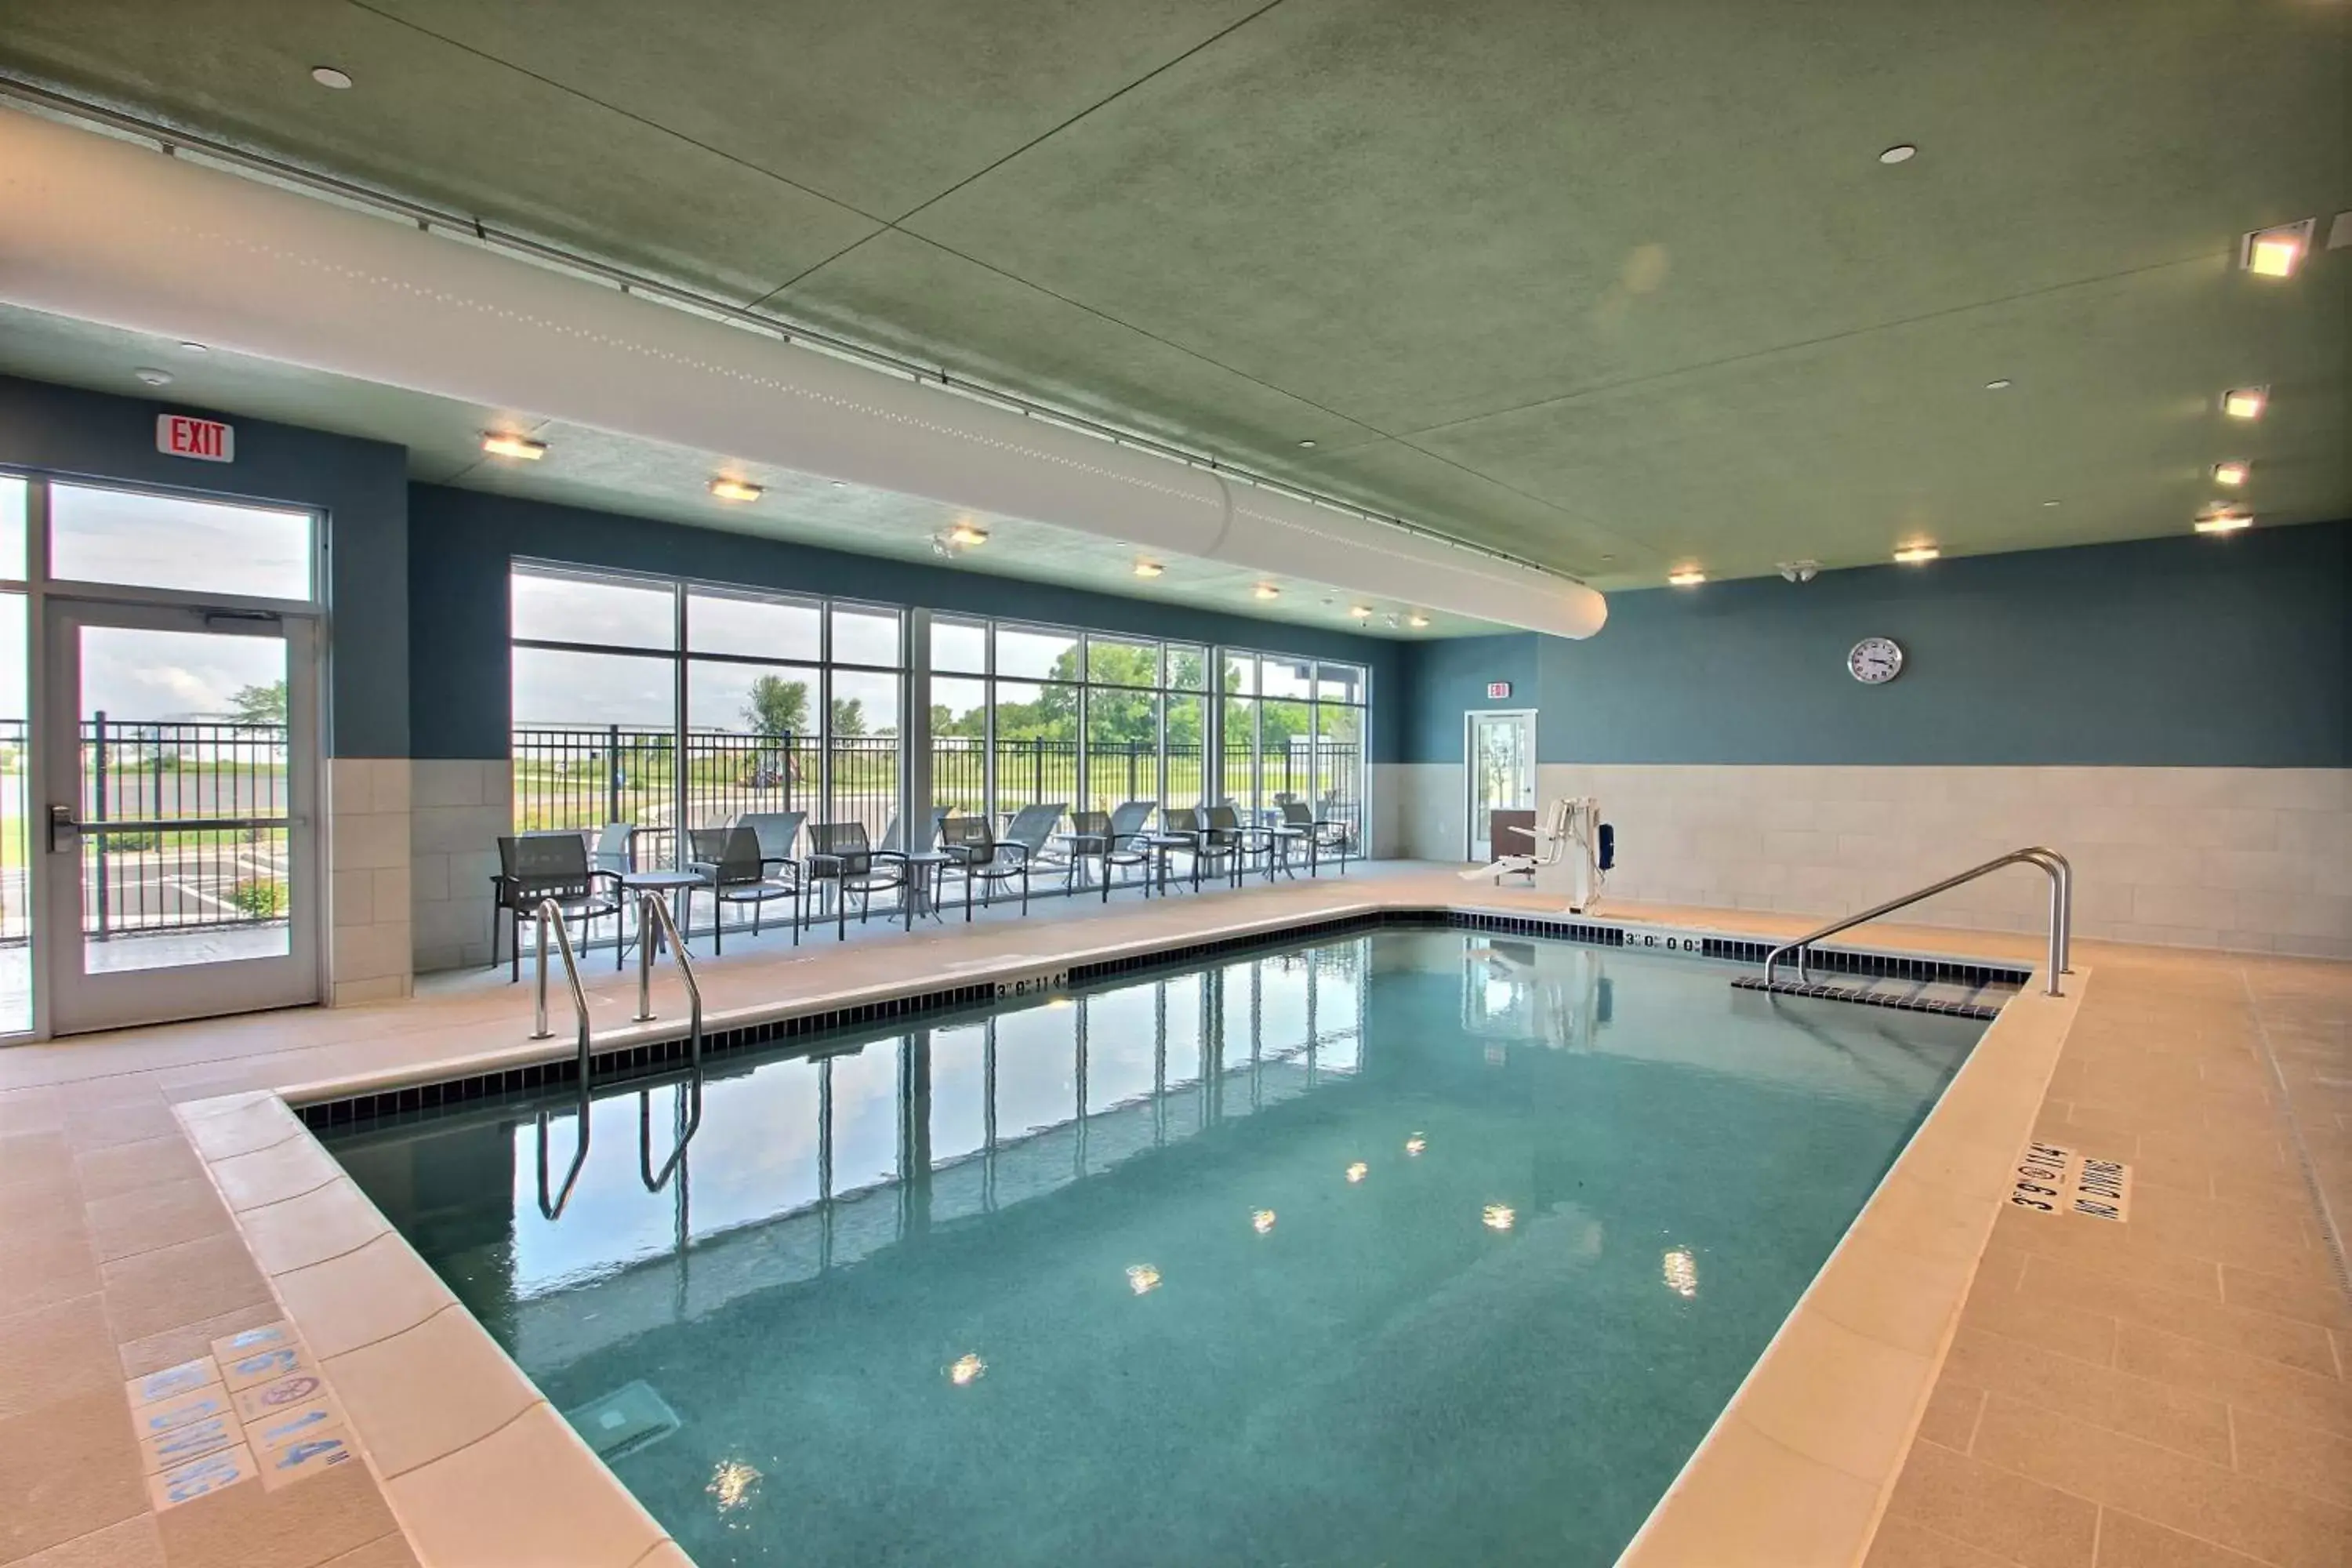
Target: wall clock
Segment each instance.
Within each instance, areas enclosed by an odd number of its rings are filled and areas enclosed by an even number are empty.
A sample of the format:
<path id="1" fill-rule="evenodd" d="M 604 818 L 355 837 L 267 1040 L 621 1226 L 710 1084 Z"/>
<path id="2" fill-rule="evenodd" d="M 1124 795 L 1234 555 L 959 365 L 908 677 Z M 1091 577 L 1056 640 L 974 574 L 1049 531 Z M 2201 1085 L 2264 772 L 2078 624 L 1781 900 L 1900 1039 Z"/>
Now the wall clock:
<path id="1" fill-rule="evenodd" d="M 1902 647 L 1892 639 L 1885 637 L 1868 637 L 1854 645 L 1848 656 L 1848 669 L 1854 679 L 1865 684 L 1884 684 L 1895 679 L 1902 669 L 1905 657 Z"/>

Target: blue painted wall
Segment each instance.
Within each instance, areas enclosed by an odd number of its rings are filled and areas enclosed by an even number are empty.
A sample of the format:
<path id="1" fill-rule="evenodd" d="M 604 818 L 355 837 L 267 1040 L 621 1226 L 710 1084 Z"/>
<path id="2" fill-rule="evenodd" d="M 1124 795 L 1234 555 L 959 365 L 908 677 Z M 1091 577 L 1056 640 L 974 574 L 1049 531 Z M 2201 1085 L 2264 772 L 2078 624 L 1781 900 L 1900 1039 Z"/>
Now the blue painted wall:
<path id="1" fill-rule="evenodd" d="M 1612 595 L 1608 626 L 1586 642 L 1523 635 L 1410 651 L 1402 721 L 1411 761 L 1459 762 L 1462 716 L 1484 686 L 1533 659 L 1540 759 L 1553 763 L 2352 766 L 2352 523 L 2338 522 L 2211 538 L 2192 536 L 1829 573 L 1801 587 L 1772 579 Z M 1844 672 L 1846 650 L 1868 635 L 1892 636 L 1906 651 L 1905 673 L 1889 686 L 1865 688 Z"/>
<path id="2" fill-rule="evenodd" d="M 495 758 L 508 755 L 509 720 L 508 571 L 513 558 L 524 557 L 974 614 L 1345 659 L 1371 669 L 1373 760 L 1392 761 L 1402 754 L 1402 739 L 1381 705 L 1400 687 L 1403 644 L 950 569 L 850 554 L 803 545 L 441 487 L 418 485 L 411 489 L 409 582 L 413 637 L 410 729 L 415 756 L 439 758 Z"/>
<path id="3" fill-rule="evenodd" d="M 1525 633 L 1444 640 L 1408 646 L 1404 659 L 1405 701 L 1394 727 L 1403 730 L 1403 761 L 1460 763 L 1464 756 L 1465 712 L 1480 710 L 1541 709 L 1538 658 L 1539 637 Z M 1486 687 L 1497 681 L 1509 683 L 1512 694 L 1507 699 L 1487 699 Z"/>
<path id="4" fill-rule="evenodd" d="M 206 496 L 320 508 L 326 512 L 327 594 L 332 647 L 326 692 L 325 740 L 328 755 L 395 758 L 408 754 L 408 636 L 405 449 L 401 447 L 285 426 L 174 403 L 155 402 L 0 376 L 0 465 Z M 163 411 L 228 419 L 236 428 L 235 462 L 217 465 L 168 457 L 154 449 L 154 419 Z"/>

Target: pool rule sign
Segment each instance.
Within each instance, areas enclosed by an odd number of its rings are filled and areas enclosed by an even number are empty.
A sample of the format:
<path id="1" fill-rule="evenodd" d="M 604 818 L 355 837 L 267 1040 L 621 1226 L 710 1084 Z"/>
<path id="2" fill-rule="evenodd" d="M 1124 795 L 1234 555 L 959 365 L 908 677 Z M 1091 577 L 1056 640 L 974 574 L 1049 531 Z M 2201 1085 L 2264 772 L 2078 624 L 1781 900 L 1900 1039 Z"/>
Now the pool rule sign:
<path id="1" fill-rule="evenodd" d="M 2118 1223 L 2127 1221 L 2131 1182 L 2130 1166 L 2122 1163 L 2095 1158 L 2037 1139 L 2030 1143 L 2015 1167 L 2011 1204 L 2037 1213 L 2071 1214 Z"/>

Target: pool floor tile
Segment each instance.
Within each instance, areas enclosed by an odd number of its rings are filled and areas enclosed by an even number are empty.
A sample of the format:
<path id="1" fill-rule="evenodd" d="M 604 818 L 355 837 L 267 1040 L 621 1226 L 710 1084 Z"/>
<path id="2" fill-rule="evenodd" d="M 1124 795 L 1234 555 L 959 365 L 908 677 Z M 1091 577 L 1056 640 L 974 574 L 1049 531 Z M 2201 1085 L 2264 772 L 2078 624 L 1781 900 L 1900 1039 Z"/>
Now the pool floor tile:
<path id="1" fill-rule="evenodd" d="M 2261 1407 L 2250 1405 L 2231 1410 L 2236 1468 L 2242 1474 L 2347 1509 L 2352 1509 L 2352 1438 L 2290 1422 Z"/>
<path id="2" fill-rule="evenodd" d="M 169 1568 L 313 1568 L 397 1531 L 398 1525 L 362 1465 L 346 1465 L 298 1484 L 270 1491 L 256 1479 L 170 1510 L 157 1517 Z"/>
<path id="3" fill-rule="evenodd" d="M 120 1387 L 79 1394 L 0 1421 L 0 1562 L 8 1562 L 129 1519 L 148 1508 L 144 1479 Z"/>
<path id="4" fill-rule="evenodd" d="M 2091 1568 L 2098 1508 L 2087 1500 L 1930 1443 L 1916 1442 L 1887 1506 L 1886 1518 L 1907 1521 L 2030 1568 Z"/>
<path id="5" fill-rule="evenodd" d="M 2016 1559 L 1990 1552 L 1906 1519 L 1891 1517 L 1882 1521 L 1863 1568 L 2020 1568 Z"/>
<path id="6" fill-rule="evenodd" d="M 2230 1463 L 2231 1436 L 2227 1409 L 2219 1400 L 2072 1358 L 2028 1342 L 1965 1328 L 1955 1339 L 1944 1368 L 1945 1381 L 2032 1403 L 2100 1428 L 2130 1434 L 2219 1465 Z"/>
<path id="7" fill-rule="evenodd" d="M 198 1177 L 148 1185 L 125 1193 L 89 1201 L 86 1205 L 93 1253 L 101 1263 L 210 1236 L 226 1235 L 234 1228 L 227 1210 L 210 1183 Z"/>
<path id="8" fill-rule="evenodd" d="M 163 1182 L 205 1177 L 204 1164 L 179 1129 L 174 1128 L 167 1136 L 83 1152 L 72 1162 L 86 1200 L 95 1200 Z"/>
<path id="9" fill-rule="evenodd" d="M 160 1534 L 152 1514 L 142 1514 L 49 1548 L 12 1564 L 10 1568 L 167 1568 Z"/>
<path id="10" fill-rule="evenodd" d="M 68 1396 L 121 1386 L 114 1345 L 100 1297 L 93 1294 L 36 1309 L 0 1321 L 0 1419 L 15 1415 Z"/>
<path id="11" fill-rule="evenodd" d="M 2097 1568 L 2264 1568 L 2262 1561 L 2164 1527 L 2118 1510 L 2102 1510 Z"/>
<path id="12" fill-rule="evenodd" d="M 121 1344 L 119 1351 L 124 1375 L 135 1377 L 210 1352 L 215 1339 L 275 1320 L 279 1315 L 275 1303 L 263 1300 L 214 1317 L 165 1330 Z"/>
<path id="13" fill-rule="evenodd" d="M 206 1322 L 241 1308 L 268 1303 L 269 1296 L 259 1269 L 242 1241 L 234 1232 L 160 1248 L 106 1263 L 102 1268 L 108 1317 L 120 1342 L 143 1339 L 167 1330 Z"/>

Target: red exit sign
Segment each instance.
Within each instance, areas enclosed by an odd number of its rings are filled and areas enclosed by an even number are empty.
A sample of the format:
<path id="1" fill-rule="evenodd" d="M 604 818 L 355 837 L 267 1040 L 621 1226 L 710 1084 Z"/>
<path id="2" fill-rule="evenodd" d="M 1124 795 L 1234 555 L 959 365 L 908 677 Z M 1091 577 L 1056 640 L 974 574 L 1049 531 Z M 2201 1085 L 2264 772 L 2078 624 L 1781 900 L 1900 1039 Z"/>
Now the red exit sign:
<path id="1" fill-rule="evenodd" d="M 226 463 L 233 461 L 234 428 L 226 423 L 167 414 L 156 416 L 156 444 L 158 451 L 175 457 Z"/>
<path id="2" fill-rule="evenodd" d="M 1490 682 L 1486 688 L 1486 697 L 1490 700 L 1507 700 L 1511 695 L 1512 689 L 1510 683 L 1503 681 Z"/>

